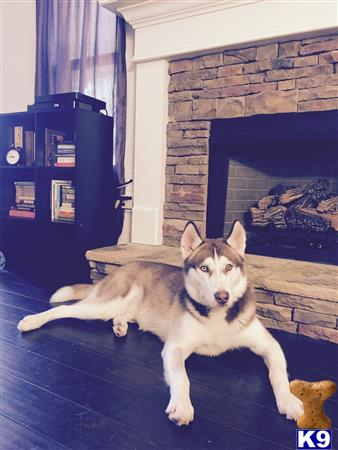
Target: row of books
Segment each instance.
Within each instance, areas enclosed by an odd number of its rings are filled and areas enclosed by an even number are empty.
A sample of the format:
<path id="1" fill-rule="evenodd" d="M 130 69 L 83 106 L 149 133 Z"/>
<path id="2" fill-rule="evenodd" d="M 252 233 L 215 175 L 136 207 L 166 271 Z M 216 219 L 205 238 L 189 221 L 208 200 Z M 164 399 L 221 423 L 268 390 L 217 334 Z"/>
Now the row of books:
<path id="1" fill-rule="evenodd" d="M 64 141 L 61 143 L 57 144 L 55 154 L 55 161 L 54 166 L 59 167 L 74 167 L 75 165 L 75 144 L 72 142 L 68 142 Z"/>
<path id="2" fill-rule="evenodd" d="M 75 189 L 70 180 L 52 180 L 51 193 L 51 218 L 52 222 L 74 222 L 75 218 Z"/>
<path id="3" fill-rule="evenodd" d="M 71 180 L 51 180 L 51 197 L 50 201 L 51 217 L 52 222 L 75 222 L 75 188 Z M 31 219 L 35 219 L 35 183 L 27 181 L 14 182 L 15 192 L 15 206 L 12 206 L 9 211 L 9 216 L 13 217 Z"/>
<path id="4" fill-rule="evenodd" d="M 15 217 L 31 219 L 35 219 L 35 183 L 27 181 L 18 181 L 14 182 L 15 190 L 15 206 L 12 206 L 9 212 L 9 217 Z"/>
<path id="5" fill-rule="evenodd" d="M 72 141 L 65 141 L 65 133 L 61 131 L 46 128 L 45 133 L 45 166 L 66 167 L 75 167 L 75 143 Z"/>

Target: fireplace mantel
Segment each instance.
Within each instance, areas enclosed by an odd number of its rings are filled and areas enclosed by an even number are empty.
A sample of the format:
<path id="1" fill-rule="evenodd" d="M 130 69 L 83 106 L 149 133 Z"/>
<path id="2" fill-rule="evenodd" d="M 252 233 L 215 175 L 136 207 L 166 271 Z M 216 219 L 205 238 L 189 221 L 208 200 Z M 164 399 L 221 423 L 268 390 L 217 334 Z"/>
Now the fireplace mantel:
<path id="1" fill-rule="evenodd" d="M 163 0 L 148 0 L 144 1 L 136 0 L 131 0 L 127 1 L 121 0 L 99 0 L 99 3 L 112 11 L 120 13 L 130 23 L 134 29 L 140 28 L 166 22 L 170 22 L 199 15 L 243 5 L 258 2 L 262 0 L 211 0 L 209 1 L 201 0 L 177 1 L 173 0 L 169 1 Z"/>
<path id="2" fill-rule="evenodd" d="M 242 46 L 250 42 L 260 43 L 274 39 L 299 35 L 310 36 L 320 31 L 326 33 L 337 31 L 337 20 L 336 1 L 309 0 L 276 1 L 272 0 L 195 0 L 184 1 L 176 0 L 98 0 L 101 5 L 123 16 L 135 31 L 135 46 L 134 61 L 139 62 L 153 59 L 177 57 L 181 55 L 214 51 L 221 48 L 234 48 Z"/>

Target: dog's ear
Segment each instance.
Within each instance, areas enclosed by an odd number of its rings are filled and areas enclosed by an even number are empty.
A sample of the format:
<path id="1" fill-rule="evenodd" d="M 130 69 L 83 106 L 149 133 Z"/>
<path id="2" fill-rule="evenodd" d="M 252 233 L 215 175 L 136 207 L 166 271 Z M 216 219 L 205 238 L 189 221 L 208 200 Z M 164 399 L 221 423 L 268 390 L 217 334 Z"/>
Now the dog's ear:
<path id="1" fill-rule="evenodd" d="M 227 239 L 226 240 L 228 244 L 229 245 L 234 249 L 242 256 L 244 255 L 246 246 L 246 233 L 242 223 L 238 220 L 234 222 L 232 229 Z"/>
<path id="2" fill-rule="evenodd" d="M 188 258 L 193 252 L 202 242 L 202 240 L 198 231 L 194 223 L 192 222 L 188 222 L 184 229 L 183 234 L 181 240 L 181 245 L 180 247 L 183 258 L 184 259 Z"/>

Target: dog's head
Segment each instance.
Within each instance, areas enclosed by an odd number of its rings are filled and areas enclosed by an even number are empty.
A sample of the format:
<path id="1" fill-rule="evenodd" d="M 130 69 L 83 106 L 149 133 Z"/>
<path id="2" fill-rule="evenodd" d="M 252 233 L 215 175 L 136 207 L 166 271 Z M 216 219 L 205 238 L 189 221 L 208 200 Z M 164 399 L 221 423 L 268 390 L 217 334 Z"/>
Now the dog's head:
<path id="1" fill-rule="evenodd" d="M 189 222 L 186 226 L 181 239 L 181 252 L 184 259 L 184 268 L 185 284 L 188 294 L 196 301 L 210 308 L 221 307 L 229 308 L 239 299 L 243 296 L 247 288 L 247 279 L 245 267 L 244 255 L 246 243 L 246 234 L 243 226 L 240 221 L 236 221 L 233 225 L 232 230 L 227 238 L 209 239 L 202 240 L 201 236 L 193 222 Z"/>

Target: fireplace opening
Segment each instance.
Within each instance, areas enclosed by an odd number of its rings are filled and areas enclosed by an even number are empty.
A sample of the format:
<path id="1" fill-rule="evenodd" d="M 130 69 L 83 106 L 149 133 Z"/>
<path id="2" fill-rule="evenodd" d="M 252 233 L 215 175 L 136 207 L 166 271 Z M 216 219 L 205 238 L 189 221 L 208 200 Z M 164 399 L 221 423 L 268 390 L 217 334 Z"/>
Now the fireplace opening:
<path id="1" fill-rule="evenodd" d="M 209 152 L 208 196 L 207 211 L 207 236 L 212 237 L 227 235 L 234 220 L 239 219 L 243 221 L 248 232 L 248 253 L 321 262 L 337 263 L 338 255 L 338 111 L 323 112 L 267 115 L 242 118 L 214 120 L 211 129 Z"/>

